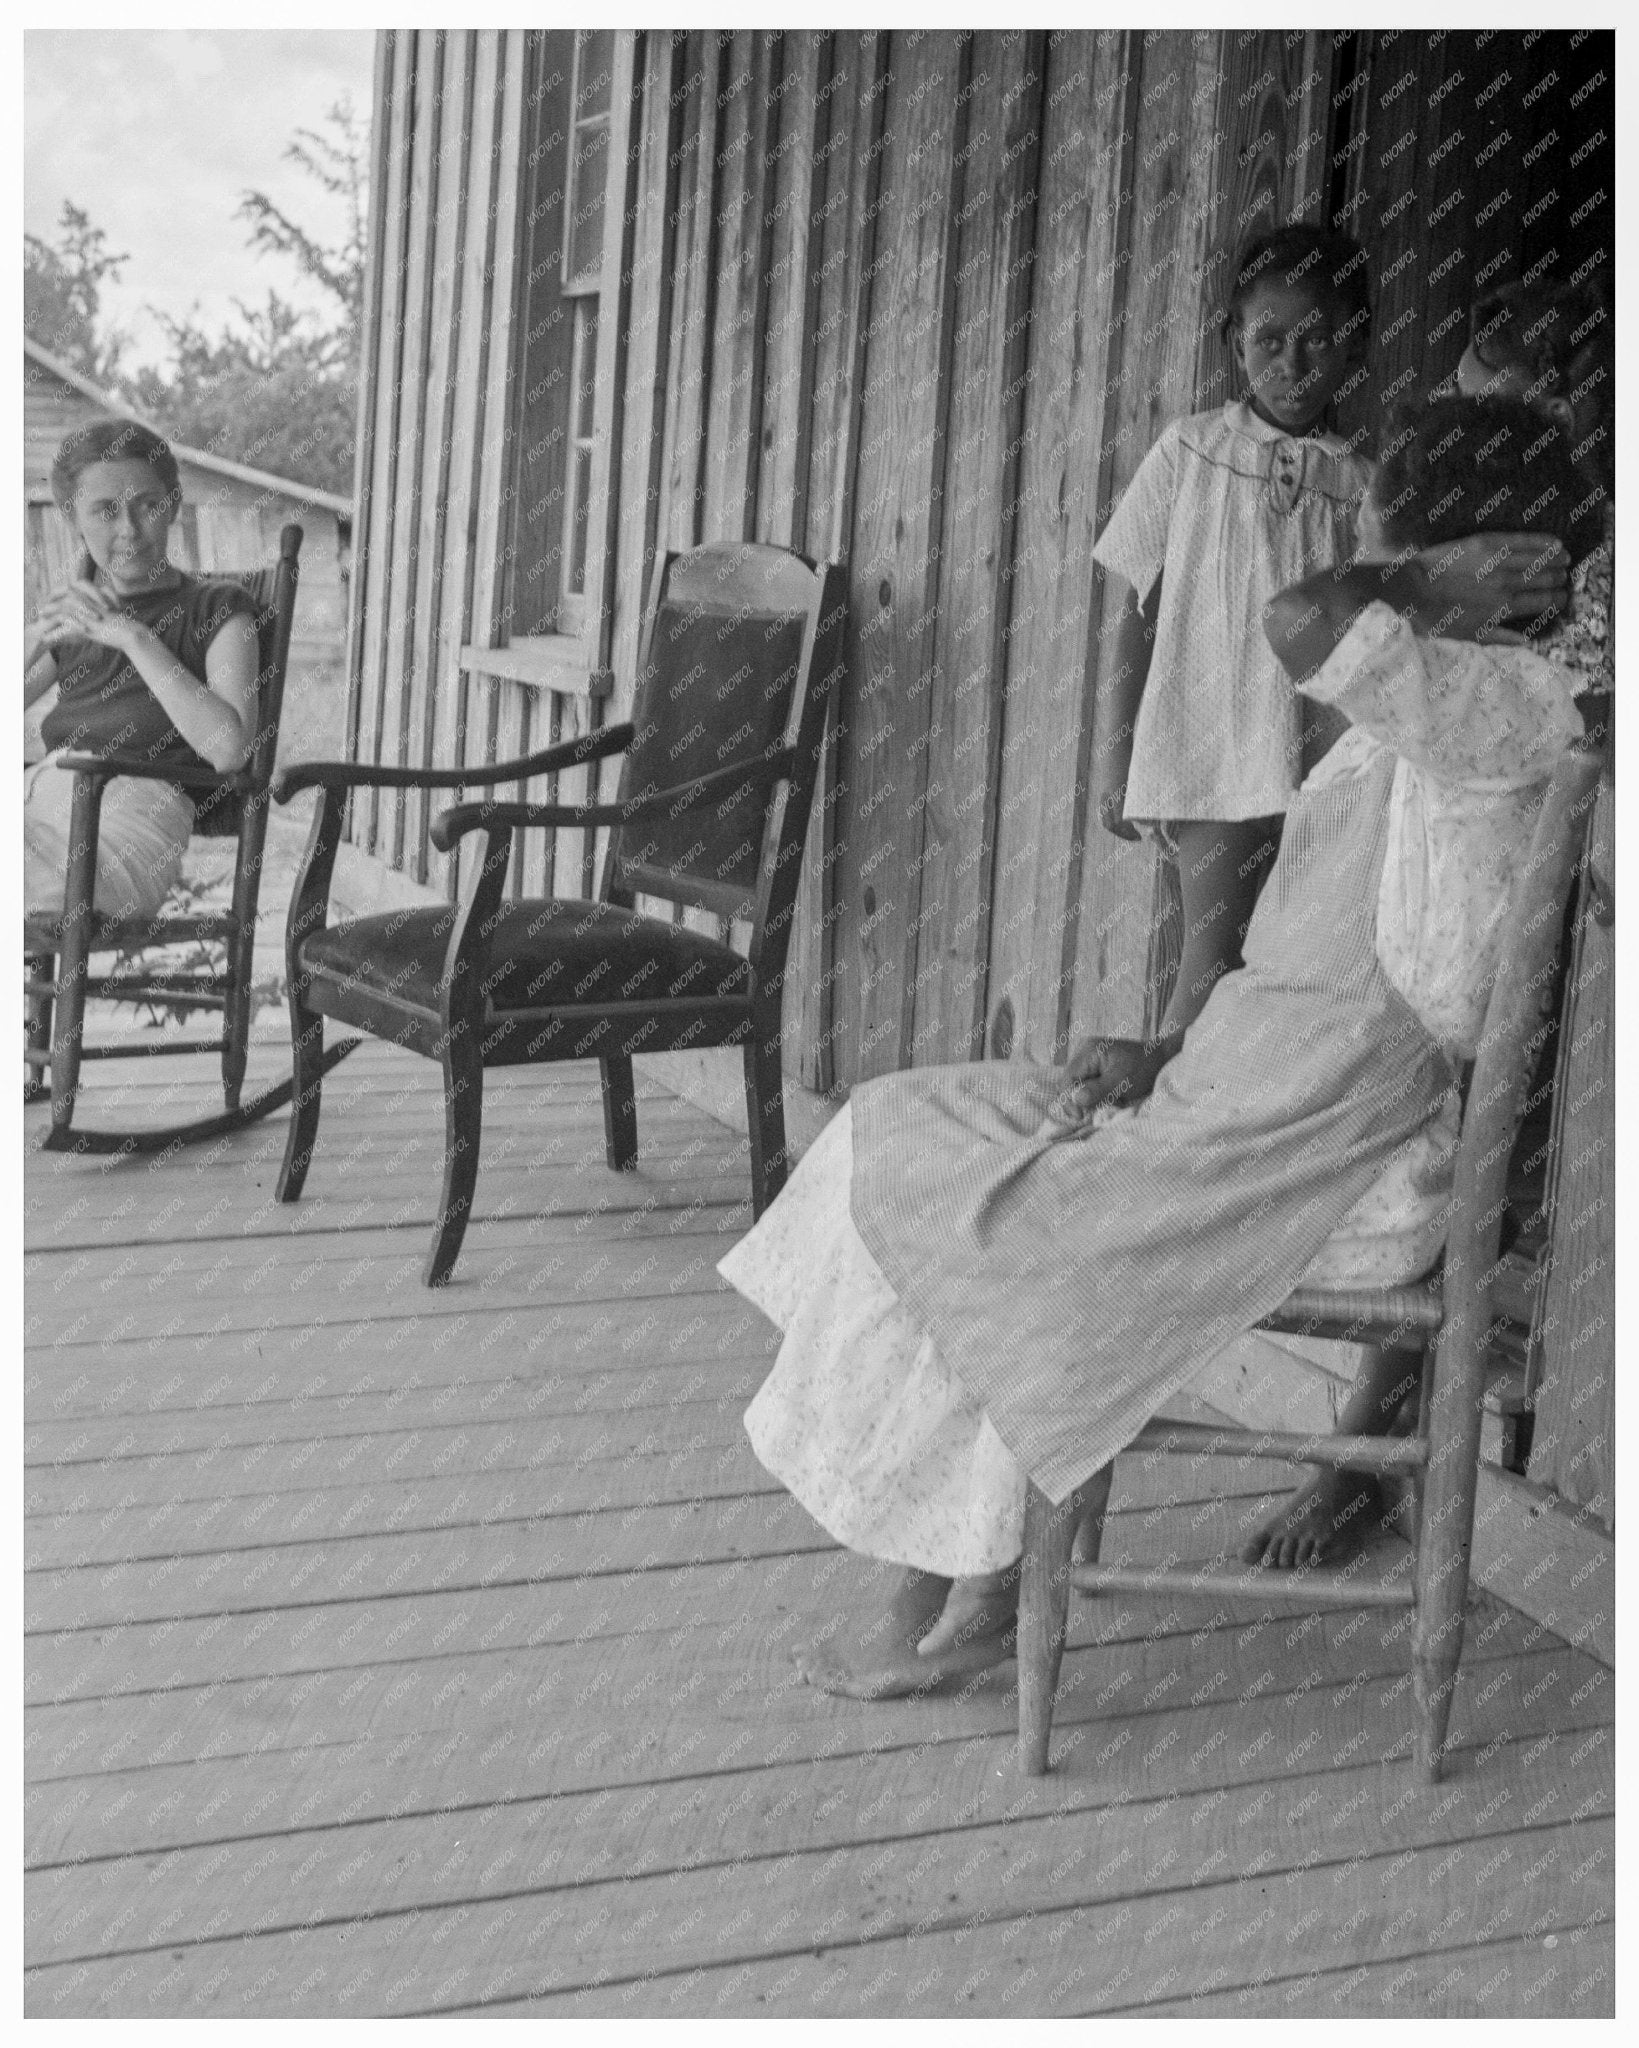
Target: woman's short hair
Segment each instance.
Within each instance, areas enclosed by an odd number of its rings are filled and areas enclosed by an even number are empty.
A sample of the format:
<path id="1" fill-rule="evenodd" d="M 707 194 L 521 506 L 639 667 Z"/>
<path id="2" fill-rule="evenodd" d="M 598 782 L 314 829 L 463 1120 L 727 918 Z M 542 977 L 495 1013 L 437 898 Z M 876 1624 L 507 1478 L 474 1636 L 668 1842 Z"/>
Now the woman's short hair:
<path id="1" fill-rule="evenodd" d="M 54 500 L 65 513 L 70 511 L 81 476 L 91 466 L 101 461 L 140 460 L 149 466 L 173 503 L 180 503 L 181 485 L 177 463 L 168 443 L 157 433 L 138 422 L 113 418 L 93 421 L 71 432 L 62 442 L 53 461 L 50 480 Z"/>
<path id="2" fill-rule="evenodd" d="M 1372 316 L 1367 252 L 1348 235 L 1307 222 L 1293 222 L 1256 231 L 1239 249 L 1220 330 L 1227 342 L 1243 317 L 1247 302 L 1260 282 L 1309 286 L 1346 332 L 1369 334 Z"/>
<path id="3" fill-rule="evenodd" d="M 1570 436 L 1557 424 L 1521 401 L 1447 396 L 1399 410 L 1381 455 L 1372 491 L 1387 539 L 1399 547 L 1419 548 L 1485 531 L 1542 533 L 1561 539 L 1574 560 L 1590 553 L 1602 538 L 1603 489 L 1574 456 Z"/>

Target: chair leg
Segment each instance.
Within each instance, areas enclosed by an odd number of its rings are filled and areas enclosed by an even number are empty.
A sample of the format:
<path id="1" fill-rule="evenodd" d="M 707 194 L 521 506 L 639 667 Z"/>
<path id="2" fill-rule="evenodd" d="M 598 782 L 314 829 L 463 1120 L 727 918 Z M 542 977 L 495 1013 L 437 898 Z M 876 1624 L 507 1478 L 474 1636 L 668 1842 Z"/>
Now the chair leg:
<path id="1" fill-rule="evenodd" d="M 51 1146 L 66 1143 L 71 1132 L 79 1076 L 90 950 L 85 920 L 72 921 L 65 930 L 58 962 L 50 1041 Z"/>
<path id="2" fill-rule="evenodd" d="M 44 1141 L 48 1149 L 68 1149 L 77 1090 L 90 962 L 102 786 L 88 773 L 75 773 L 70 815 L 70 840 L 51 1037 L 51 1129 Z"/>
<path id="3" fill-rule="evenodd" d="M 29 1052 L 49 1055 L 53 1007 L 53 979 L 56 967 L 55 955 L 50 952 L 24 955 L 25 976 L 33 990 L 25 995 L 25 1045 Z M 49 1069 L 30 1063 L 25 1070 L 24 1103 L 39 1102 L 49 1094 L 49 1084 L 43 1077 Z"/>
<path id="4" fill-rule="evenodd" d="M 1095 1561 L 1113 1469 L 1108 1465 L 1056 1508 L 1033 1482 L 1027 1492 L 1017 1640 L 1019 1768 L 1028 1777 L 1047 1773 L 1053 1711 L 1067 1630 L 1072 1551 L 1078 1527 L 1085 1518 L 1090 1524 L 1089 1562 Z"/>
<path id="5" fill-rule="evenodd" d="M 608 1166 L 614 1171 L 633 1171 L 637 1164 L 637 1139 L 633 1063 L 629 1056 L 609 1054 L 599 1056 L 601 1090 Z"/>
<path id="6" fill-rule="evenodd" d="M 300 1198 L 316 1143 L 320 1118 L 324 1043 L 324 1019 L 321 1013 L 308 1012 L 301 1007 L 293 990 L 290 1000 L 294 1094 L 284 1158 L 276 1188 L 276 1201 L 292 1204 Z"/>
<path id="7" fill-rule="evenodd" d="M 446 1127 L 444 1173 L 438 1216 L 422 1277 L 428 1288 L 447 1282 L 457 1261 L 468 1222 L 477 1175 L 482 1125 L 483 1066 L 479 1023 L 463 1021 L 451 1027 L 445 1038 L 443 1057 Z"/>
<path id="8" fill-rule="evenodd" d="M 225 1109 L 232 1110 L 239 1108 L 248 1059 L 248 1041 L 251 1018 L 250 985 L 252 939 L 249 933 L 242 933 L 228 940 L 228 984 L 223 1019 L 223 1042 L 221 1063 Z"/>
<path id="9" fill-rule="evenodd" d="M 760 1021 L 745 1048 L 745 1069 L 754 1219 L 760 1217 L 782 1190 L 788 1173 L 783 1109 L 783 1075 L 777 1014 L 771 1029 L 765 1029 Z"/>
<path id="10" fill-rule="evenodd" d="M 1483 1385 L 1480 1370 L 1464 1371 L 1460 1359 L 1437 1356 L 1429 1412 L 1430 1456 L 1419 1494 L 1415 1556 L 1415 1622 L 1413 1640 L 1413 1690 L 1418 1719 L 1417 1760 L 1428 1782 L 1439 1782 L 1463 1641 L 1477 1479 Z M 1448 1324 L 1440 1347 L 1462 1348 L 1463 1337 Z"/>

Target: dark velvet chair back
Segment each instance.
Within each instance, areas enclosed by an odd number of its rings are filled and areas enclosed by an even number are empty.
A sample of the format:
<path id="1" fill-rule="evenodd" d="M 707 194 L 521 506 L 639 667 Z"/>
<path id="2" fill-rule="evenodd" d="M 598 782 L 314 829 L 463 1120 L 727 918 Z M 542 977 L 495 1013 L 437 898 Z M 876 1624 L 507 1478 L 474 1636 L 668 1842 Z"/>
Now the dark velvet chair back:
<path id="1" fill-rule="evenodd" d="M 788 874 L 793 888 L 816 777 L 827 703 L 841 660 L 841 617 L 825 618 L 826 572 L 781 549 L 753 544 L 723 544 L 661 559 L 651 585 L 631 718 L 637 734 L 625 757 L 618 795 L 622 801 L 733 766 L 753 764 L 783 746 L 796 750 L 791 778 L 769 804 L 767 791 L 751 788 L 731 800 L 613 830 L 605 870 L 604 898 L 629 904 L 639 892 L 753 923 L 755 949 L 775 907 L 778 881 Z"/>

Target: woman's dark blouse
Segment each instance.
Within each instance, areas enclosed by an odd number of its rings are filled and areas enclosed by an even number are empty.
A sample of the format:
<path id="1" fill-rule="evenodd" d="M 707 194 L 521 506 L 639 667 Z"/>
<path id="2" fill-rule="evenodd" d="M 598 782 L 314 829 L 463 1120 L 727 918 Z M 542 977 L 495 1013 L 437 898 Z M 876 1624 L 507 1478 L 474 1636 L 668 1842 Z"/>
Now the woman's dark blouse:
<path id="1" fill-rule="evenodd" d="M 126 657 L 116 649 L 87 641 L 66 643 L 55 650 L 58 673 L 58 699 L 41 723 L 41 736 L 49 749 L 137 752 L 158 765 L 210 769 L 174 726 L 170 717 Z M 256 620 L 255 604 L 243 586 L 226 580 L 203 580 L 181 573 L 179 583 L 159 591 L 121 598 L 121 609 L 147 626 L 191 674 L 206 681 L 206 649 L 228 620 L 237 614 Z"/>

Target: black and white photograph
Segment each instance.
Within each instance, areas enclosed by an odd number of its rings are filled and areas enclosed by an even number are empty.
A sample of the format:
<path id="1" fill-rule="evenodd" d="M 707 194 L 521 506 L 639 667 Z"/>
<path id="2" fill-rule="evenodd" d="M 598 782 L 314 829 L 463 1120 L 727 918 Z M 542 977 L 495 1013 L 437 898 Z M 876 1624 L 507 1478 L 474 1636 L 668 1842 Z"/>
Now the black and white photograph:
<path id="1" fill-rule="evenodd" d="M 37 19 L 22 28 L 25 1058 L 21 1134 L 23 2014 L 32 2022 L 543 2017 L 558 2022 L 1617 2019 L 1614 1512 L 1618 1246 L 1614 706 L 1620 43 L 1614 26 L 1537 26 L 1472 14 L 1446 27 L 1044 24 L 476 26 Z"/>

